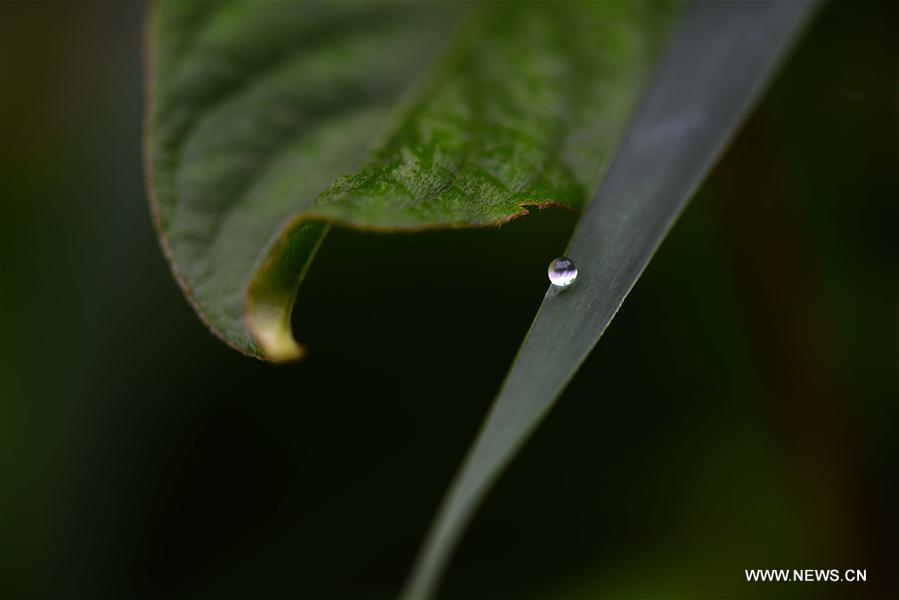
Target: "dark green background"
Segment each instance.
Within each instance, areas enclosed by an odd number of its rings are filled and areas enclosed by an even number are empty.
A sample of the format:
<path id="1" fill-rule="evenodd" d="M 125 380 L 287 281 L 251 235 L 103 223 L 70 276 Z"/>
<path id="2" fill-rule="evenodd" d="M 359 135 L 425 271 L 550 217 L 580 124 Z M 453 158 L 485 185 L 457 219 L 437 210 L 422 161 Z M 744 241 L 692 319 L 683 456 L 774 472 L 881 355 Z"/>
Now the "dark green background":
<path id="1" fill-rule="evenodd" d="M 333 232 L 301 289 L 294 326 L 313 354 L 297 366 L 274 367 L 237 355 L 207 333 L 179 293 L 155 240 L 142 186 L 140 38 L 144 5 L 137 3 L 2 2 L 0 53 L 0 203 L 2 445 L 0 449 L 0 596 L 4 598 L 378 598 L 395 596 L 433 512 L 505 373 L 546 288 L 545 265 L 563 250 L 576 218 L 558 211 L 534 214 L 497 230 L 388 236 Z M 442 589 L 451 598 L 745 597 L 888 597 L 898 589 L 899 420 L 899 101 L 896 9 L 886 3 L 835 1 L 826 6 L 751 122 L 679 223 L 554 412 L 479 512 Z M 867 584 L 745 584 L 743 568 L 867 568 Z"/>

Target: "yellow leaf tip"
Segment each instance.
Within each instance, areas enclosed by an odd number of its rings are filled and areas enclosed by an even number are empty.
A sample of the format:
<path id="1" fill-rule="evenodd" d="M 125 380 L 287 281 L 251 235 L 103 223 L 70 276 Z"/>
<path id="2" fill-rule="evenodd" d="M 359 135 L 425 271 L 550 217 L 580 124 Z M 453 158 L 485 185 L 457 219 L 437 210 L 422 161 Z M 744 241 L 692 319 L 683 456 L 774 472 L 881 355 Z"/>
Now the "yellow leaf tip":
<path id="1" fill-rule="evenodd" d="M 295 361 L 304 357 L 306 353 L 305 348 L 296 342 L 290 329 L 289 322 L 285 322 L 280 315 L 257 311 L 247 317 L 247 324 L 250 332 L 261 349 L 264 359 L 276 363 L 283 363 Z"/>

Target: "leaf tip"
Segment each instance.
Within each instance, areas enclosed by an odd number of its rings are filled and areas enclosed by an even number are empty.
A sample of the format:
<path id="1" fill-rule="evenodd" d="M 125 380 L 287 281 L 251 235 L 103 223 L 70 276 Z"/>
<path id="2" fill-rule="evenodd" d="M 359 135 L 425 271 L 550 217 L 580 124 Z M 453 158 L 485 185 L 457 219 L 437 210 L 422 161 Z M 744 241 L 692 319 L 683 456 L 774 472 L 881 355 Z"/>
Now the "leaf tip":
<path id="1" fill-rule="evenodd" d="M 276 363 L 284 363 L 296 361 L 302 359 L 306 354 L 305 348 L 296 342 L 291 331 L 288 312 L 288 319 L 284 319 L 284 312 L 265 305 L 255 307 L 250 304 L 246 316 L 246 326 L 260 348 L 263 359 Z"/>

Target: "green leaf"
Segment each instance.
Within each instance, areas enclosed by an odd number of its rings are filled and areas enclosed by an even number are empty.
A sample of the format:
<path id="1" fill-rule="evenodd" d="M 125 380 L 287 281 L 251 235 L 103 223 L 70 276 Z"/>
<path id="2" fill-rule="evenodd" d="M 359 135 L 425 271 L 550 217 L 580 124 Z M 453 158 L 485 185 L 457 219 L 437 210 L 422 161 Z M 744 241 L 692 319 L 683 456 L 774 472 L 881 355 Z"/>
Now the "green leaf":
<path id="1" fill-rule="evenodd" d="M 640 94 L 668 21 L 671 4 L 596 2 L 563 3 L 167 2 L 158 6 L 149 23 L 148 175 L 157 230 L 176 277 L 201 318 L 221 338 L 244 353 L 276 361 L 298 358 L 303 352 L 291 335 L 290 316 L 301 280 L 330 224 L 380 232 L 494 226 L 527 213 L 527 207 L 554 205 L 579 210 L 593 194 Z"/>
<path id="2" fill-rule="evenodd" d="M 616 156 L 603 185 L 578 226 L 566 255 L 579 267 L 578 279 L 572 288 L 549 290 L 494 404 L 436 518 L 407 586 L 407 598 L 422 598 L 431 596 L 467 523 L 481 499 L 545 415 L 603 333 L 677 217 L 758 96 L 811 12 L 813 2 L 703 2 L 692 5 L 678 24 L 646 98 Z"/>

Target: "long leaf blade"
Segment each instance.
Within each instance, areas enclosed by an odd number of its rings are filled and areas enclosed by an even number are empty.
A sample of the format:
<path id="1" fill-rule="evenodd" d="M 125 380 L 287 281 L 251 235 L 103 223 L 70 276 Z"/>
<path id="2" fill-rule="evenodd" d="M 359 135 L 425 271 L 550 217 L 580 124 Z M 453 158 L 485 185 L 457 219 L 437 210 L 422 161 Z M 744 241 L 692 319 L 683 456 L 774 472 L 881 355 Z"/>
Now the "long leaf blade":
<path id="1" fill-rule="evenodd" d="M 678 25 L 649 92 L 596 197 L 578 225 L 567 253 L 579 267 L 579 278 L 573 289 L 560 292 L 550 287 L 505 382 L 437 516 L 404 593 L 408 599 L 432 596 L 468 520 L 497 477 L 544 417 L 604 331 L 672 225 L 756 99 L 810 13 L 815 2 L 699 2 L 689 8 Z"/>

